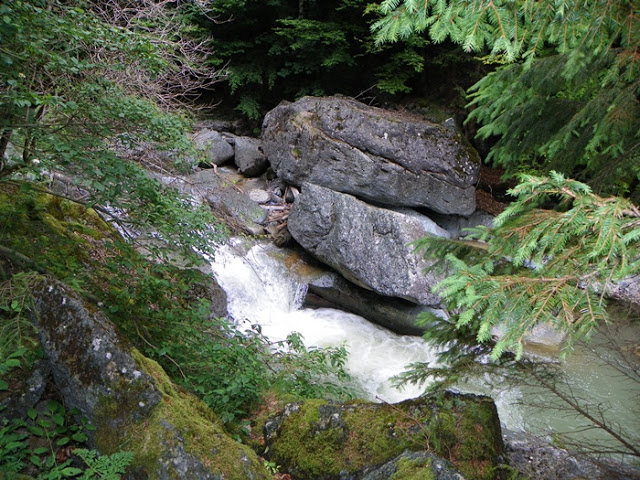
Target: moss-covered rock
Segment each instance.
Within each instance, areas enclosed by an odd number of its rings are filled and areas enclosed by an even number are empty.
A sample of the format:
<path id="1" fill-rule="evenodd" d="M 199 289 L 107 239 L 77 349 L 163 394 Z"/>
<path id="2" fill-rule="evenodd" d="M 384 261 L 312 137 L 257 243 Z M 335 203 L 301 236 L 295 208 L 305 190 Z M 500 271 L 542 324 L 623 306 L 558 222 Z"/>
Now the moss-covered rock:
<path id="1" fill-rule="evenodd" d="M 79 297 L 61 283 L 48 277 L 44 277 L 33 286 L 34 306 L 34 320 L 38 329 L 38 335 L 52 369 L 55 382 L 68 407 L 78 409 L 96 428 L 90 442 L 102 453 L 112 453 L 122 449 L 134 452 L 132 478 L 159 479 L 184 479 L 189 478 L 229 480 L 266 479 L 268 474 L 254 452 L 247 447 L 239 444 L 226 434 L 221 424 L 208 408 L 194 397 L 177 389 L 157 363 L 143 356 L 118 335 L 113 325 L 101 312 L 87 309 Z"/>
<path id="2" fill-rule="evenodd" d="M 98 255 L 105 252 L 107 245 L 119 237 L 116 231 L 93 210 L 76 203 L 36 189 L 29 184 L 0 183 L 0 245 L 6 249 L 0 259 L 0 267 L 9 264 L 6 270 L 13 271 L 17 268 L 46 270 L 67 283 L 79 287 L 87 284 L 100 263 Z"/>
<path id="3" fill-rule="evenodd" d="M 288 405 L 282 412 L 266 421 L 264 429 L 266 450 L 265 456 L 301 480 L 359 479 L 374 469 L 406 451 L 429 451 L 448 460 L 469 479 L 492 480 L 504 450 L 499 421 L 494 402 L 486 397 L 446 393 L 437 396 L 404 402 L 395 405 L 366 403 L 334 404 L 321 401 L 310 401 Z"/>
<path id="4" fill-rule="evenodd" d="M 464 480 L 464 478 L 459 472 L 455 471 L 450 463 L 427 452 L 405 452 L 367 475 L 361 480 Z"/>

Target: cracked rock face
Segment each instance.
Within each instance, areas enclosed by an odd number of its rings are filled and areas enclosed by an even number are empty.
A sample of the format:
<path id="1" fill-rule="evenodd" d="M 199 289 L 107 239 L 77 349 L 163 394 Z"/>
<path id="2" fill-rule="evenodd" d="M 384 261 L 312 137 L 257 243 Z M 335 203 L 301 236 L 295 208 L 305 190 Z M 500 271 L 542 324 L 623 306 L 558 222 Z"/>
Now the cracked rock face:
<path id="1" fill-rule="evenodd" d="M 440 304 L 441 298 L 431 292 L 431 287 L 442 279 L 442 275 L 429 271 L 431 264 L 420 255 L 413 252 L 412 242 L 429 235 L 448 237 L 448 233 L 424 216 L 371 206 L 351 196 L 311 184 L 305 184 L 289 215 L 288 226 L 292 236 L 309 252 L 323 262 L 332 267 L 353 283 L 383 295 L 402 298 L 421 305 L 436 306 Z"/>
<path id="2" fill-rule="evenodd" d="M 475 188 L 479 173 L 479 156 L 455 127 L 433 123 L 403 113 L 371 107 L 350 99 L 338 97 L 305 97 L 295 103 L 281 104 L 266 115 L 263 125 L 262 148 L 278 176 L 290 183 L 299 186 L 305 181 L 374 202 L 394 206 L 424 207 L 443 214 L 469 215 L 475 210 Z"/>

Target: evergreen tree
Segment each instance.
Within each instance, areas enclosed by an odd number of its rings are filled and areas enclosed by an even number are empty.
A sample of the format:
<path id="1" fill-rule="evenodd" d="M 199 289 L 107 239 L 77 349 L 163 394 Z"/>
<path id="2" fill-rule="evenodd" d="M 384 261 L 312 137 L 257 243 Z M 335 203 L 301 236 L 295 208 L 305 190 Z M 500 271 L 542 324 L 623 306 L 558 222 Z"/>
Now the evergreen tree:
<path id="1" fill-rule="evenodd" d="M 553 169 L 588 182 L 600 192 L 630 195 L 637 201 L 640 197 L 640 57 L 640 27 L 637 7 L 630 1 L 611 2 L 606 0 L 534 1 L 480 0 L 446 1 L 385 0 L 380 6 L 383 17 L 373 25 L 378 42 L 396 41 L 416 32 L 427 31 L 432 41 L 439 42 L 449 39 L 463 46 L 466 51 L 483 54 L 486 61 L 502 65 L 471 88 L 472 119 L 477 119 L 483 125 L 478 134 L 484 138 L 495 136 L 498 140 L 488 157 L 496 163 L 505 166 L 508 174 L 529 171 L 547 173 Z"/>
<path id="2" fill-rule="evenodd" d="M 562 353 L 568 354 L 577 343 L 587 343 L 596 331 L 604 332 L 588 350 L 600 352 L 598 361 L 613 369 L 633 387 L 640 381 L 633 341 L 616 330 L 620 321 L 610 321 L 607 297 L 614 285 L 621 280 L 637 282 L 640 277 L 640 208 L 623 198 L 598 196 L 585 184 L 565 178 L 562 174 L 552 172 L 548 178 L 522 175 L 520 184 L 510 192 L 517 200 L 495 219 L 494 228 L 478 227 L 458 241 L 430 237 L 416 242 L 416 248 L 430 259 L 439 258 L 450 267 L 447 277 L 434 290 L 442 295 L 449 308 L 450 317 L 445 319 L 424 313 L 418 320 L 427 330 L 424 337 L 438 348 L 439 365 L 413 364 L 397 379 L 399 383 L 430 383 L 430 391 L 458 385 L 461 380 L 489 373 L 485 378 L 510 378 L 514 385 L 528 385 L 554 397 L 553 404 L 567 415 L 579 417 L 587 429 L 598 429 L 608 441 L 576 439 L 573 432 L 551 432 L 567 449 L 599 456 L 614 454 L 636 459 L 640 456 L 637 431 L 632 424 L 623 424 L 588 394 L 579 392 L 571 377 L 555 362 L 548 363 L 523 354 L 527 338 L 536 326 L 550 327 L 565 335 Z M 632 417 L 635 405 L 628 406 Z"/>
<path id="3" fill-rule="evenodd" d="M 640 273 L 640 209 L 625 199 L 613 197 L 604 198 L 594 194 L 586 184 L 568 179 L 553 171 L 549 178 L 523 176 L 520 184 L 510 192 L 518 199 L 495 219 L 494 228 L 479 227 L 461 241 L 426 238 L 416 243 L 417 250 L 428 252 L 429 258 L 444 258 L 453 265 L 453 272 L 435 288 L 448 302 L 456 328 L 475 336 L 478 343 L 492 343 L 492 357 L 497 360 L 507 349 L 520 358 L 527 335 L 538 324 L 548 324 L 558 331 L 566 334 L 565 352 L 570 351 L 575 341 L 587 339 L 607 317 L 605 296 L 615 281 Z M 441 344 L 453 339 L 450 328 L 447 332 L 434 333 Z M 496 326 L 505 331 L 496 342 L 494 338 Z M 556 205 L 554 209 L 544 209 L 550 202 Z"/>
<path id="4" fill-rule="evenodd" d="M 284 99 L 292 101 L 305 95 L 332 95 L 337 93 L 354 96 L 363 95 L 367 97 L 408 93 L 419 81 L 425 68 L 425 60 L 432 55 L 427 46 L 429 42 L 421 35 L 410 36 L 399 45 L 376 45 L 368 25 L 374 11 L 367 11 L 367 2 L 363 0 L 302 1 L 274 0 L 267 2 L 236 0 L 210 2 L 206 16 L 194 15 L 191 20 L 209 29 L 213 38 L 212 48 L 216 53 L 208 60 L 225 74 L 224 89 L 219 90 L 221 99 L 256 123 L 265 113 Z"/>

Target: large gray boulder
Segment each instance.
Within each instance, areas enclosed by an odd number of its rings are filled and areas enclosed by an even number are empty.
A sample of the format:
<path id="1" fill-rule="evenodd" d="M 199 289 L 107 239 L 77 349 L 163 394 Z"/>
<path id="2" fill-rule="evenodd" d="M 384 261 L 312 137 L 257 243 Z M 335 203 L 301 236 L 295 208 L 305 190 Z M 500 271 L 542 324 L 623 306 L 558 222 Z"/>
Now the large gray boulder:
<path id="1" fill-rule="evenodd" d="M 352 196 L 308 183 L 303 185 L 302 191 L 292 208 L 288 221 L 288 229 L 295 240 L 305 249 L 321 261 L 337 270 L 349 281 L 383 295 L 402 298 L 426 306 L 438 306 L 441 300 L 431 289 L 442 278 L 440 274 L 427 270 L 432 266 L 420 255 L 415 253 L 409 243 L 429 235 L 448 236 L 447 232 L 425 217 L 415 213 L 409 214 L 372 206 Z"/>
<path id="2" fill-rule="evenodd" d="M 440 213 L 470 215 L 475 209 L 475 188 L 479 173 L 479 156 L 454 126 L 437 124 L 403 113 L 371 107 L 353 100 L 341 97 L 305 97 L 294 103 L 283 103 L 268 113 L 263 121 L 262 148 L 278 176 L 295 185 L 309 182 L 375 202 L 395 206 L 425 207 Z"/>
<path id="3" fill-rule="evenodd" d="M 43 277 L 32 288 L 34 300 L 33 317 L 45 356 L 51 368 L 56 390 L 63 396 L 65 406 L 76 409 L 97 429 L 90 433 L 90 444 L 102 454 L 110 454 L 124 447 L 135 455 L 126 478 L 144 478 L 148 480 L 184 480 L 196 478 L 210 480 L 266 480 L 270 478 L 255 453 L 226 434 L 220 420 L 198 399 L 175 387 L 159 365 L 141 354 L 120 336 L 109 319 L 92 305 L 87 305 L 70 289 L 54 279 Z"/>

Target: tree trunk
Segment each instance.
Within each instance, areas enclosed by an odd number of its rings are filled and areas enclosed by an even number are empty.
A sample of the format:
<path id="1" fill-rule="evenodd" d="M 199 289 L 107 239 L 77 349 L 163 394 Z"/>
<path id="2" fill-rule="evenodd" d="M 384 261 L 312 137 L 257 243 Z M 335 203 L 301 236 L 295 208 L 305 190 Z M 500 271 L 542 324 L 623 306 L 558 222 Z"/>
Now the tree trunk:
<path id="1" fill-rule="evenodd" d="M 13 130 L 8 128 L 2 132 L 0 139 L 0 171 L 2 171 L 4 166 L 5 155 Z"/>

